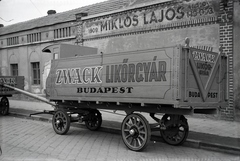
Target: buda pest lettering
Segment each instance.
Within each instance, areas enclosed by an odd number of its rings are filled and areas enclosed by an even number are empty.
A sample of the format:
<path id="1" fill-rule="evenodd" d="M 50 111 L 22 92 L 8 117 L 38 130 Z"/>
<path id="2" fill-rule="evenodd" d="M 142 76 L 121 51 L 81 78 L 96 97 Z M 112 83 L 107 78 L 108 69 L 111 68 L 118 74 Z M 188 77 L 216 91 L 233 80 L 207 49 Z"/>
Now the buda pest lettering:
<path id="1" fill-rule="evenodd" d="M 166 74 L 166 61 L 158 61 L 140 62 L 135 64 L 133 63 L 127 63 L 128 59 L 124 59 L 122 64 L 107 65 L 105 69 L 105 76 L 106 84 L 114 83 L 137 82 L 135 83 L 144 82 L 163 82 L 167 81 L 165 74 Z M 56 85 L 67 84 L 102 84 L 102 74 L 103 66 L 94 66 L 92 67 L 79 68 L 63 69 L 59 69 L 55 72 L 57 76 L 55 82 Z M 132 93 L 134 87 L 104 87 L 77 87 L 77 93 Z"/>

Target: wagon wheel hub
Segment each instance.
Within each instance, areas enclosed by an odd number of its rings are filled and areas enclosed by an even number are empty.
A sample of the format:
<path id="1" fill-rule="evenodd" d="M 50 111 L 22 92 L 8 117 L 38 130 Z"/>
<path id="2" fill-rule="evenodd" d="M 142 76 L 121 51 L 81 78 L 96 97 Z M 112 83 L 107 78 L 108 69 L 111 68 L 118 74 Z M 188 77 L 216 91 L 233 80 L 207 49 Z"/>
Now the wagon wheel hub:
<path id="1" fill-rule="evenodd" d="M 62 118 L 58 118 L 56 121 L 56 126 L 59 128 L 65 128 L 64 124 L 64 120 Z"/>
<path id="2" fill-rule="evenodd" d="M 59 126 L 62 122 L 59 118 L 56 122 L 57 125 Z"/>
<path id="3" fill-rule="evenodd" d="M 129 130 L 129 134 L 134 137 L 137 137 L 138 135 L 138 130 L 135 128 L 133 128 Z"/>

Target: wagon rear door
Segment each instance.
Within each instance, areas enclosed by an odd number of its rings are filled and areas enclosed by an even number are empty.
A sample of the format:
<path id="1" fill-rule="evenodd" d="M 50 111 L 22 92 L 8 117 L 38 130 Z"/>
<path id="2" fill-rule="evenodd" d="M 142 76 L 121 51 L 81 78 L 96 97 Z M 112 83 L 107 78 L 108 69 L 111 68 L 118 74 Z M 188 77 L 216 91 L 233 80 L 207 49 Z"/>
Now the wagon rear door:
<path id="1" fill-rule="evenodd" d="M 182 58 L 183 62 L 182 67 L 182 83 L 181 81 L 182 86 L 181 91 L 182 95 L 182 99 L 185 103 L 195 107 L 204 107 L 221 106 L 221 103 L 226 103 L 227 97 L 227 57 L 219 53 L 213 52 L 192 48 L 186 47 L 182 47 Z"/>

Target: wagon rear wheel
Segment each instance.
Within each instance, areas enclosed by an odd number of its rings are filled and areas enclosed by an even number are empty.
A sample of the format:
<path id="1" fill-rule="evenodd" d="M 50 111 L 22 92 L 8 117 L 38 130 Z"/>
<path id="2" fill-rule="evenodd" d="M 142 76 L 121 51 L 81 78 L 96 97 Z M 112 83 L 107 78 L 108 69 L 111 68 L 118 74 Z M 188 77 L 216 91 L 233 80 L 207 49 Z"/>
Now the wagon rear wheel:
<path id="1" fill-rule="evenodd" d="M 52 123 L 54 131 L 58 134 L 62 135 L 66 134 L 69 130 L 70 126 L 70 119 L 68 115 L 64 110 L 60 109 L 53 115 Z"/>
<path id="2" fill-rule="evenodd" d="M 127 116 L 126 116 L 122 123 L 121 127 L 122 137 L 123 141 L 127 147 L 131 150 L 136 151 L 140 151 L 144 149 L 147 145 L 150 140 L 151 132 L 149 124 L 145 117 L 140 114 L 131 114 Z"/>
<path id="3" fill-rule="evenodd" d="M 94 131 L 98 130 L 101 126 L 102 122 L 102 118 L 101 114 L 98 110 L 94 110 L 90 112 L 87 116 L 87 120 L 85 121 L 85 125 L 89 130 Z"/>
<path id="4" fill-rule="evenodd" d="M 184 143 L 188 135 L 189 129 L 188 123 L 186 118 L 182 115 L 180 116 L 176 115 L 172 115 L 166 114 L 162 117 L 162 122 L 166 127 L 166 129 L 164 130 L 160 130 L 161 135 L 164 141 L 167 143 L 171 145 L 180 145 Z M 178 119 L 175 118 L 178 117 Z"/>
<path id="5" fill-rule="evenodd" d="M 1 111 L 0 110 L 1 114 L 2 115 L 8 115 L 9 113 L 9 101 L 7 97 L 3 97 L 1 100 L 1 109 L 0 107 Z"/>

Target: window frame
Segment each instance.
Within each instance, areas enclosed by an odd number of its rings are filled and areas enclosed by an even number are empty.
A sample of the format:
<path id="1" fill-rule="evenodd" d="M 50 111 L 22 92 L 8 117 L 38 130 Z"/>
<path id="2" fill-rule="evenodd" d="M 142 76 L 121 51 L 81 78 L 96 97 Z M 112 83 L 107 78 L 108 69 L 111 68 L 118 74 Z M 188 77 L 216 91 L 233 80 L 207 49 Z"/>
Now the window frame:
<path id="1" fill-rule="evenodd" d="M 10 63 L 11 75 L 14 76 L 18 76 L 18 63 L 12 63 L 11 65 Z"/>
<path id="2" fill-rule="evenodd" d="M 32 77 L 32 85 L 40 85 L 41 81 L 40 68 L 40 62 L 31 62 Z"/>

